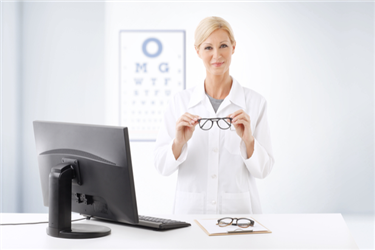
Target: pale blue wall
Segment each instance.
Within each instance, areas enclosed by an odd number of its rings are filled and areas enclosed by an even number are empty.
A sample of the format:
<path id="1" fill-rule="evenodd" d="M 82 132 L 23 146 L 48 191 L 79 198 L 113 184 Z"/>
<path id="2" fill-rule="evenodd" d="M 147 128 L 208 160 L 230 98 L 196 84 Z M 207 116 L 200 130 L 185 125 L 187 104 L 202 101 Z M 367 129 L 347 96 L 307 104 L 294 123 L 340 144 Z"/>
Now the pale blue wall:
<path id="1" fill-rule="evenodd" d="M 20 212 L 22 203 L 21 197 L 22 191 L 20 172 L 21 170 L 20 151 L 19 151 L 21 139 L 21 98 L 20 94 L 21 90 L 21 54 L 20 50 L 21 42 L 21 3 L 3 3 L 0 5 L 2 8 L 1 13 L 2 19 L 1 40 L 2 50 L 1 89 L 1 136 L 0 134 L 1 142 L 1 179 L 1 201 L 0 212 Z"/>
<path id="2" fill-rule="evenodd" d="M 8 24 L 12 26 L 13 36 L 4 35 L 4 43 L 3 72 L 9 74 L 7 68 L 11 67 L 12 76 L 4 75 L 3 80 L 2 106 L 4 115 L 2 119 L 3 131 L 2 143 L 3 147 L 1 205 L 3 212 L 35 212 L 48 211 L 43 206 L 32 124 L 33 120 L 45 120 L 100 124 L 104 123 L 105 64 L 104 45 L 104 3 L 22 2 L 24 3 L 3 3 L 3 26 L 5 31 Z M 12 66 L 8 65 L 10 61 Z"/>

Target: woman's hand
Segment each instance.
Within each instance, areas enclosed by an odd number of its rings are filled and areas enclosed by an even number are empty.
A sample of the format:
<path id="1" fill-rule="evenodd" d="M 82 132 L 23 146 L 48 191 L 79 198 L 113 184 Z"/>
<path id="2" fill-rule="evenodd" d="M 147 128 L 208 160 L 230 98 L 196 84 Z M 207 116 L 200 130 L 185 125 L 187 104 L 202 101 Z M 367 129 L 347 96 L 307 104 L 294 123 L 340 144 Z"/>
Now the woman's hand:
<path id="1" fill-rule="evenodd" d="M 172 150 L 176 160 L 180 156 L 182 148 L 188 140 L 190 140 L 192 136 L 195 129 L 195 127 L 198 123 L 199 116 L 191 114 L 186 112 L 186 113 L 181 116 L 176 123 L 176 135 L 172 146 Z"/>
<path id="2" fill-rule="evenodd" d="M 252 134 L 250 123 L 250 119 L 249 115 L 242 110 L 237 110 L 237 111 L 227 116 L 232 118 L 232 124 L 235 128 L 238 135 L 245 143 L 247 151 L 247 155 L 249 159 L 253 153 L 254 149 L 254 138 Z"/>

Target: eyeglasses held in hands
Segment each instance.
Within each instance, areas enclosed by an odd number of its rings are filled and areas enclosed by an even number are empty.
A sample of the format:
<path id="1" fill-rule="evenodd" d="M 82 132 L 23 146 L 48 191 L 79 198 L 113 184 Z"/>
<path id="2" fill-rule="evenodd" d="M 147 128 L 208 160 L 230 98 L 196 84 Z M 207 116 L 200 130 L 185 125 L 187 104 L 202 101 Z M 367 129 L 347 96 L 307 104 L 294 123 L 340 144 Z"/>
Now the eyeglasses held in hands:
<path id="1" fill-rule="evenodd" d="M 232 120 L 232 118 L 228 117 L 225 117 L 221 118 L 204 118 L 198 119 L 199 125 L 202 130 L 210 130 L 215 122 L 216 122 L 219 128 L 225 130 L 231 128 Z"/>
<path id="2" fill-rule="evenodd" d="M 255 222 L 253 220 L 246 218 L 236 218 L 227 217 L 219 219 L 217 225 L 221 226 L 219 227 L 224 227 L 232 225 L 237 226 L 243 228 L 247 228 L 254 225 Z"/>

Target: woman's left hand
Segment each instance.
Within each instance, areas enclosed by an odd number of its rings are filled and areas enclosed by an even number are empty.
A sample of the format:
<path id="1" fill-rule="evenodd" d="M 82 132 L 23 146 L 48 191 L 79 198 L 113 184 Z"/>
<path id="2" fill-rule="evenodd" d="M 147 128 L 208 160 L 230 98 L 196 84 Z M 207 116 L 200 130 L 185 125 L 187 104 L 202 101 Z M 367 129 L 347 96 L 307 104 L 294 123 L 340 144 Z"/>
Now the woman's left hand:
<path id="1" fill-rule="evenodd" d="M 252 134 L 250 123 L 250 119 L 249 115 L 242 110 L 237 110 L 237 111 L 229 115 L 228 117 L 232 118 L 232 125 L 236 128 L 236 132 L 245 143 L 247 145 L 253 143 L 254 139 L 253 135 Z"/>

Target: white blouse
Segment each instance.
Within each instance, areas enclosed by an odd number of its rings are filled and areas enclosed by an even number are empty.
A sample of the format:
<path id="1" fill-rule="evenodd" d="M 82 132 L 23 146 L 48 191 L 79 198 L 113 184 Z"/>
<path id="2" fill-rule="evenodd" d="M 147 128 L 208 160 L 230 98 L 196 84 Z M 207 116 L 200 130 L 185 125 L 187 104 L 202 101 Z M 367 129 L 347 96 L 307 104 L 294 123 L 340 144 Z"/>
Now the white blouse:
<path id="1" fill-rule="evenodd" d="M 225 98 L 216 114 L 205 92 L 203 84 L 179 92 L 173 96 L 164 115 L 163 125 L 159 132 L 156 142 L 154 154 L 155 167 L 160 174 L 167 176 L 178 170 L 178 179 L 175 196 L 174 213 L 179 214 L 243 214 L 262 213 L 260 201 L 255 178 L 262 179 L 269 175 L 273 167 L 274 162 L 267 116 L 267 103 L 264 97 L 250 89 L 243 87 L 232 77 L 233 81 L 229 95 Z M 244 110 L 250 116 L 252 133 L 255 139 L 253 155 L 248 159 L 245 144 L 235 131 L 234 126 L 227 130 L 221 130 L 215 122 L 210 130 L 204 131 L 197 125 L 192 137 L 184 146 L 177 161 L 172 153 L 172 146 L 176 131 L 176 121 L 186 112 L 205 118 L 225 117 L 240 109 Z"/>

